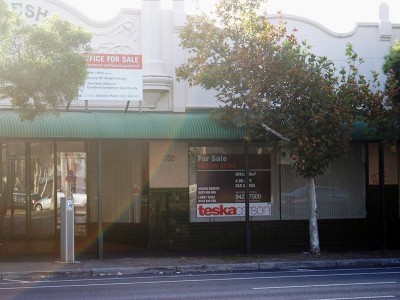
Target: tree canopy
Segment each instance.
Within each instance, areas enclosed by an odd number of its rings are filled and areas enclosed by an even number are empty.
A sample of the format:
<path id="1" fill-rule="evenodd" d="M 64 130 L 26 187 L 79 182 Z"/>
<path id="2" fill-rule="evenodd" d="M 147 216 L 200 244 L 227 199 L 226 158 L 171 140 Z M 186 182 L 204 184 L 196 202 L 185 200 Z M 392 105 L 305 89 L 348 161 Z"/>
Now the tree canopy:
<path id="1" fill-rule="evenodd" d="M 395 84 L 397 88 L 400 88 L 399 82 L 400 80 L 400 41 L 397 41 L 395 45 L 394 46 L 390 48 L 389 52 L 384 58 L 384 62 L 383 69 L 384 73 L 388 75 L 392 74 L 397 81 Z M 395 103 L 400 103 L 400 91 L 393 96 L 393 101 L 394 99 Z"/>
<path id="2" fill-rule="evenodd" d="M 35 25 L 29 25 L 18 15 L 10 9 L 4 0 L 0 0 L 0 99 L 10 100 L 13 107 L 19 110 L 22 119 L 32 119 L 37 115 L 56 108 L 61 105 L 65 105 L 77 98 L 79 89 L 85 82 L 87 75 L 86 59 L 79 53 L 90 49 L 91 34 L 79 27 L 53 16 Z"/>
<path id="3" fill-rule="evenodd" d="M 340 157 L 347 150 L 354 121 L 373 121 L 372 115 L 385 112 L 387 91 L 379 89 L 378 74 L 374 72 L 372 81 L 368 81 L 357 69 L 363 61 L 349 44 L 346 50 L 347 64 L 339 68 L 326 57 L 314 55 L 311 51 L 312 47 L 303 41 L 298 41 L 294 31 L 289 33 L 282 16 L 275 25 L 266 19 L 265 0 L 219 0 L 213 16 L 203 15 L 189 17 L 188 22 L 180 32 L 181 46 L 189 52 L 189 57 L 186 63 L 176 69 L 178 78 L 187 80 L 191 85 L 199 85 L 207 89 L 217 90 L 217 98 L 221 106 L 218 115 L 223 121 L 241 120 L 241 125 L 245 124 L 270 139 L 269 135 L 260 130 L 262 123 L 276 130 L 285 137 L 280 143 L 288 147 L 295 161 L 294 166 L 296 173 L 305 177 L 313 177 L 323 174 L 331 162 Z M 256 118 L 248 118 L 249 111 Z"/>
<path id="4" fill-rule="evenodd" d="M 346 66 L 338 67 L 326 57 L 313 54 L 310 45 L 296 38 L 296 30 L 289 32 L 282 16 L 274 23 L 268 21 L 265 0 L 219 0 L 212 15 L 189 16 L 187 23 L 180 31 L 181 45 L 189 54 L 186 62 L 175 70 L 179 79 L 187 80 L 191 85 L 198 85 L 216 91 L 220 107 L 214 114 L 219 120 L 253 129 L 253 137 L 274 140 L 287 148 L 294 162 L 293 169 L 295 173 L 304 177 L 309 185 L 310 207 L 310 237 L 312 241 L 311 252 L 319 253 L 319 245 L 316 224 L 315 177 L 324 174 L 330 165 L 347 151 L 354 123 L 358 121 L 366 122 L 387 133 L 393 124 L 393 116 L 387 113 L 393 109 L 388 99 L 393 90 L 393 85 L 389 84 L 387 89 L 381 89 L 377 73 L 373 73 L 372 80 L 367 80 L 365 75 L 359 73 L 358 66 L 364 62 L 354 50 L 352 44 L 343 50 L 347 58 Z M 270 128 L 280 134 L 273 136 L 263 128 Z"/>

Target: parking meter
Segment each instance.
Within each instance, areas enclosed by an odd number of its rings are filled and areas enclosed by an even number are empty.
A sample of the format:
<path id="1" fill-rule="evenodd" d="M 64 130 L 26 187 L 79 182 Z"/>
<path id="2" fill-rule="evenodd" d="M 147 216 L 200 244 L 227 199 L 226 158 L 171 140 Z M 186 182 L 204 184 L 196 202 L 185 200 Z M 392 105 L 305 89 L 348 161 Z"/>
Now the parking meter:
<path id="1" fill-rule="evenodd" d="M 71 197 L 61 197 L 60 200 L 60 218 L 61 216 L 60 233 L 61 257 L 61 261 L 67 263 L 74 263 L 74 199 Z"/>

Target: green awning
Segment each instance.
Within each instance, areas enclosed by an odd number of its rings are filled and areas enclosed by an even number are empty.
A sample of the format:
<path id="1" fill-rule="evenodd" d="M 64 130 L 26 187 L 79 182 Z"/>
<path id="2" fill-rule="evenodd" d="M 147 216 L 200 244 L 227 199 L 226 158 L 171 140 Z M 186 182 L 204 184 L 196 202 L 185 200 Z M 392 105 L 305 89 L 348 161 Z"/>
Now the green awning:
<path id="1" fill-rule="evenodd" d="M 162 112 L 128 112 L 70 111 L 61 112 L 57 115 L 50 114 L 37 117 L 34 121 L 21 121 L 17 112 L 9 110 L 0 111 L 0 138 L 25 139 L 141 139 L 151 140 L 160 139 L 195 140 L 241 140 L 243 136 L 243 129 L 225 126 L 210 118 L 209 112 L 188 112 L 184 113 Z M 351 134 L 353 141 L 362 140 L 371 141 L 380 138 L 374 130 L 362 123 L 356 123 Z"/>
<path id="2" fill-rule="evenodd" d="M 141 113 L 135 112 L 76 112 L 72 111 L 68 112 L 60 112 L 58 116 L 50 114 L 41 116 L 32 121 L 21 121 L 18 115 L 15 111 L 6 111 L 0 111 L 0 138 L 35 139 L 49 138 L 54 139 L 167 139 L 190 140 L 235 140 L 242 139 L 244 133 L 241 129 L 223 126 L 216 121 L 211 119 L 208 112 L 166 113 L 145 112 Z"/>
<path id="3" fill-rule="evenodd" d="M 377 130 L 377 129 L 370 126 L 366 123 L 361 122 L 357 122 L 353 124 L 353 128 L 351 132 L 351 137 L 353 141 L 367 141 L 371 142 L 374 141 L 378 141 L 397 138 L 396 137 L 392 137 L 386 136 Z"/>

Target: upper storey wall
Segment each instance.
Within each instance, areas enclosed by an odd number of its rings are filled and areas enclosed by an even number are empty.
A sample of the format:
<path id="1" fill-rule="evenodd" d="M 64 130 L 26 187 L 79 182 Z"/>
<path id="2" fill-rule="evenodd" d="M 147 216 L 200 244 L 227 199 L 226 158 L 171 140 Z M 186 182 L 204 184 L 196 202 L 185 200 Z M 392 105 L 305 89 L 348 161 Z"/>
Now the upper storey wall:
<path id="1" fill-rule="evenodd" d="M 384 83 L 385 77 L 382 73 L 382 66 L 384 61 L 384 57 L 397 40 L 400 39 L 400 24 L 392 24 L 389 19 L 389 8 L 386 4 L 382 4 L 379 8 L 379 22 L 361 22 L 357 23 L 352 31 L 344 33 L 337 33 L 312 20 L 292 15 L 284 15 L 284 19 L 289 34 L 295 29 L 294 35 L 301 41 L 306 40 L 311 47 L 311 51 L 317 55 L 324 56 L 334 62 L 338 69 L 346 64 L 345 48 L 348 43 L 352 44 L 354 49 L 358 55 L 364 59 L 364 63 L 360 67 L 360 72 L 368 78 L 372 79 L 372 71 L 376 71 L 381 74 L 379 79 Z M 187 107 L 204 108 L 208 106 L 213 106 L 213 93 L 209 91 L 202 91 L 202 89 L 196 87 L 188 90 Z M 276 24 L 278 21 L 278 15 L 268 15 L 270 22 Z"/>
<path id="2" fill-rule="evenodd" d="M 110 20 L 103 22 L 97 22 L 87 17 L 74 8 L 58 0 L 7 0 L 13 10 L 20 14 L 30 23 L 36 23 L 41 21 L 46 17 L 56 14 L 62 18 L 80 26 L 93 33 L 92 46 L 93 50 L 97 52 L 114 53 L 122 53 L 137 54 L 142 52 L 141 39 L 141 15 L 139 10 L 125 9 L 121 10 L 119 14 Z"/>
<path id="3" fill-rule="evenodd" d="M 59 0 L 6 0 L 12 8 L 23 16 L 31 23 L 38 22 L 47 16 L 58 14 L 61 18 L 82 26 L 87 30 L 93 33 L 92 46 L 94 52 L 103 53 L 115 53 L 138 54 L 143 55 L 143 82 L 144 94 L 143 109 L 151 111 L 169 111 L 182 112 L 192 108 L 209 108 L 218 106 L 213 92 L 204 90 L 198 87 L 189 87 L 186 82 L 177 82 L 174 71 L 176 67 L 185 62 L 187 55 L 179 45 L 179 30 L 185 23 L 184 1 L 174 0 L 172 4 L 172 10 L 166 10 L 162 8 L 160 0 L 142 1 L 142 8 L 137 10 L 133 9 L 121 9 L 117 15 L 108 21 L 102 22 L 95 21 L 87 17 L 77 10 Z M 311 20 L 297 16 L 285 15 L 284 19 L 287 23 L 288 30 L 296 29 L 295 33 L 299 40 L 307 40 L 315 54 L 326 56 L 339 67 L 345 64 L 345 48 L 347 43 L 353 44 L 355 51 L 366 61 L 360 69 L 369 79 L 371 70 L 381 72 L 384 57 L 396 40 L 400 38 L 400 24 L 392 24 L 389 19 L 389 8 L 383 3 L 378 12 L 380 21 L 375 23 L 357 23 L 355 27 L 351 32 L 343 33 L 336 33 Z M 90 102 L 89 106 L 98 109 L 125 109 L 126 103 L 122 102 L 102 103 Z M 81 101 L 75 101 L 71 109 L 77 108 L 82 109 L 86 105 Z M 268 16 L 271 22 L 277 22 L 277 16 Z M 128 109 L 139 109 L 134 104 Z M 380 81 L 385 81 L 383 75 Z"/>

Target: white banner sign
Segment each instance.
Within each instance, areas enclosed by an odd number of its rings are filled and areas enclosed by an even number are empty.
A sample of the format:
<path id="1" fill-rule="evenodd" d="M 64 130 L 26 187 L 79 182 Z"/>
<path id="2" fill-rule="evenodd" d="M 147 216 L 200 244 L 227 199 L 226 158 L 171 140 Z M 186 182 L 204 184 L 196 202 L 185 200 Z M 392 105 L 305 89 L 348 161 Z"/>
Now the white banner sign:
<path id="1" fill-rule="evenodd" d="M 142 56 L 129 54 L 109 54 L 85 53 L 88 64 L 88 76 L 85 84 L 79 94 L 79 100 L 113 101 L 117 100 L 128 101 L 143 101 L 143 85 Z"/>

